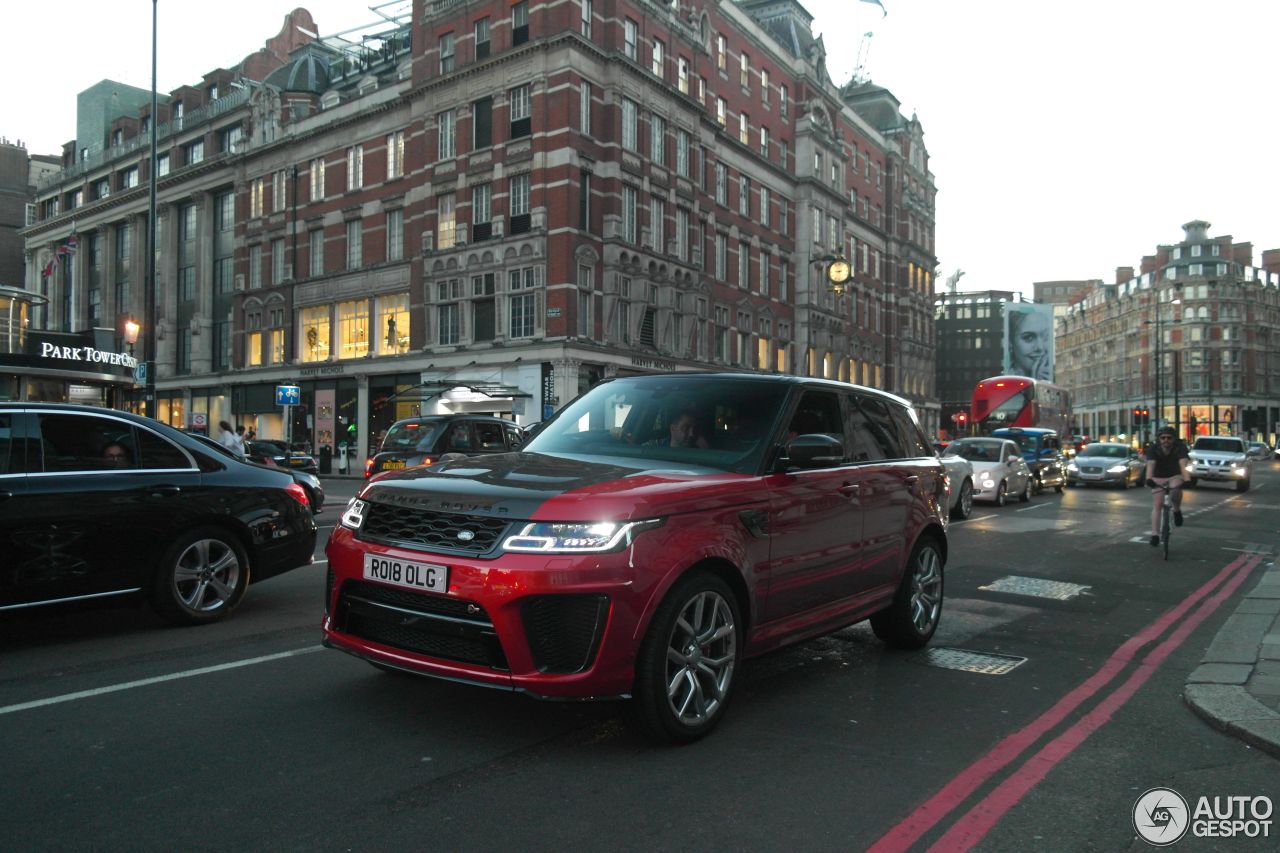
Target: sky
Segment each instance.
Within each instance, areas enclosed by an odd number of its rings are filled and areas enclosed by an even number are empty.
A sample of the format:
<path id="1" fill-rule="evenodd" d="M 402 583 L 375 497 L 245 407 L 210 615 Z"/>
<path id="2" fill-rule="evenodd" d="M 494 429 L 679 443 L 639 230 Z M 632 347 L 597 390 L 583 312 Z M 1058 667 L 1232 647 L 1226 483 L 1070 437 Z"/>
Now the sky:
<path id="1" fill-rule="evenodd" d="M 1265 248 L 1280 248 L 1280 175 L 1271 158 L 1280 146 L 1280 112 L 1269 98 L 1278 82 L 1273 41 L 1280 28 L 1280 4 L 1253 0 L 882 0 L 884 8 L 855 0 L 802 0 L 827 48 L 829 74 L 838 85 L 850 80 L 861 58 L 864 76 L 894 92 L 906 114 L 916 113 L 923 126 L 937 188 L 936 239 L 940 282 L 962 269 L 961 290 L 1030 290 L 1034 280 L 1113 279 L 1117 266 L 1139 266 L 1142 256 L 1182 239 L 1181 224 L 1199 218 L 1213 223 L 1209 234 L 1253 243 L 1255 264 Z M 49 40 L 11 38 L 0 61 L 0 137 L 25 143 L 30 153 L 56 154 L 75 135 L 75 95 L 104 78 L 149 88 L 152 4 L 144 0 L 53 0 L 53 10 L 34 3 L 9 3 L 0 17 L 11 34 L 47 31 L 51 12 L 61 21 L 52 57 Z M 206 71 L 236 63 L 278 32 L 288 11 L 300 5 L 310 10 L 323 36 L 350 30 L 378 19 L 362 0 L 223 0 L 214 7 L 189 0 L 159 0 L 158 86 L 161 92 L 199 81 Z"/>

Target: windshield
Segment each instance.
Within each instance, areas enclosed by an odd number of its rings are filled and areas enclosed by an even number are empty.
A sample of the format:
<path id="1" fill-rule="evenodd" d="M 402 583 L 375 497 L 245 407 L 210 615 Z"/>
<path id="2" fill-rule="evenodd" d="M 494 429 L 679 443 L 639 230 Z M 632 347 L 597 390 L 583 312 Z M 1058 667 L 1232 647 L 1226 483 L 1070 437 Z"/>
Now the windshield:
<path id="1" fill-rule="evenodd" d="M 996 462 L 1000 461 L 1002 442 L 992 441 L 957 441 L 949 445 L 947 449 L 947 455 L 955 455 L 971 461 L 985 461 Z"/>
<path id="2" fill-rule="evenodd" d="M 791 384 L 767 379 L 726 375 L 722 376 L 646 376 L 622 378 L 598 385 L 565 408 L 520 449 L 530 452 L 619 457 L 644 461 L 646 469 L 690 465 L 746 473 L 756 471 L 774 433 Z"/>
<path id="3" fill-rule="evenodd" d="M 1230 438 L 1198 437 L 1194 445 L 1195 450 L 1216 452 L 1235 453 L 1244 453 L 1241 440 Z"/>
<path id="4" fill-rule="evenodd" d="M 1021 451 L 1025 454 L 1034 454 L 1038 451 L 1040 443 L 1040 436 L 1034 434 L 1016 433 L 1006 435 L 1002 435 L 1018 444 Z"/>
<path id="5" fill-rule="evenodd" d="M 1079 456 L 1083 457 L 1088 456 L 1111 458 L 1128 458 L 1128 448 L 1124 446 L 1114 445 L 1104 445 L 1094 444 L 1087 446 L 1080 451 Z"/>
<path id="6" fill-rule="evenodd" d="M 430 450 L 439 428 L 439 422 L 406 421 L 394 424 L 383 440 L 380 450 L 384 452 L 405 451 L 417 451 L 426 452 Z"/>

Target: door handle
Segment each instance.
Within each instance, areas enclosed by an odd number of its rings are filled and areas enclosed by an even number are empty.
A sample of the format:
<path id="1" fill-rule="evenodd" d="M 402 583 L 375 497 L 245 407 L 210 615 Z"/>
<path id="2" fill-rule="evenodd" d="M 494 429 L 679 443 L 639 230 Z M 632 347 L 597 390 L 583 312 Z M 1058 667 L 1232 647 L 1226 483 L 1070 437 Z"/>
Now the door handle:
<path id="1" fill-rule="evenodd" d="M 147 487 L 143 490 L 151 497 L 173 497 L 179 495 L 181 491 L 181 487 L 174 485 L 159 485 Z"/>
<path id="2" fill-rule="evenodd" d="M 852 497 L 857 495 L 860 490 L 860 484 L 845 482 L 838 489 L 839 493 L 847 497 Z"/>
<path id="3" fill-rule="evenodd" d="M 0 490 L 0 502 L 12 497 L 13 492 L 6 490 Z"/>
<path id="4" fill-rule="evenodd" d="M 905 483 L 909 485 L 915 485 L 919 480 L 919 475 L 909 475 L 904 478 Z"/>

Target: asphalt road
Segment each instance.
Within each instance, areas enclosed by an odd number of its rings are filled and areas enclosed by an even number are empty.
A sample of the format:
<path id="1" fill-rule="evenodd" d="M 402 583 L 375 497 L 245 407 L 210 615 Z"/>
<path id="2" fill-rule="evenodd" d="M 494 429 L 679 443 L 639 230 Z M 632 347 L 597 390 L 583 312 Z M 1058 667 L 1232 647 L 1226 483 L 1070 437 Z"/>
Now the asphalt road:
<path id="1" fill-rule="evenodd" d="M 117 606 L 27 614 L 0 621 L 0 796 L 4 805 L 0 850 L 557 850 L 567 848 L 645 850 L 1139 850 L 1131 816 L 1136 798 L 1152 787 L 1169 786 L 1187 797 L 1265 796 L 1280 802 L 1280 763 L 1208 727 L 1182 704 L 1183 682 L 1244 590 L 1268 570 L 1279 543 L 1280 469 L 1267 463 L 1246 495 L 1211 486 L 1187 494 L 1187 525 L 1176 531 L 1170 562 L 1145 544 L 1147 492 L 1073 489 L 1000 508 L 977 505 L 972 520 L 953 525 L 943 621 L 932 648 L 1008 656 L 1015 667 L 1001 675 L 937 667 L 920 655 L 886 651 L 863 625 L 747 663 L 730 713 L 711 738 L 685 748 L 652 748 L 625 727 L 617 704 L 547 704 L 486 690 L 385 674 L 354 658 L 318 647 L 324 563 L 255 586 L 232 619 L 192 630 L 166 627 L 146 610 Z M 1269 839 L 1184 837 L 1178 850 L 1274 851 L 1277 826 Z M 1027 594 L 1031 586 L 1016 577 L 1084 586 L 1064 601 Z M 322 525 L 331 525 L 356 482 L 332 480 Z"/>

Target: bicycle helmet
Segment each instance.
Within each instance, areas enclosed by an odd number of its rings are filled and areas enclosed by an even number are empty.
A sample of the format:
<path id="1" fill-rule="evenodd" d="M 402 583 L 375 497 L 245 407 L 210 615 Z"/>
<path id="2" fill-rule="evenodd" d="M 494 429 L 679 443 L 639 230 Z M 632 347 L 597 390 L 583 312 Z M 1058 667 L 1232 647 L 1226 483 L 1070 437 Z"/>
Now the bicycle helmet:
<path id="1" fill-rule="evenodd" d="M 1176 438 L 1177 436 L 1176 430 L 1171 427 L 1166 427 L 1161 429 L 1160 429 L 1157 435 L 1162 436 L 1167 435 Z"/>

